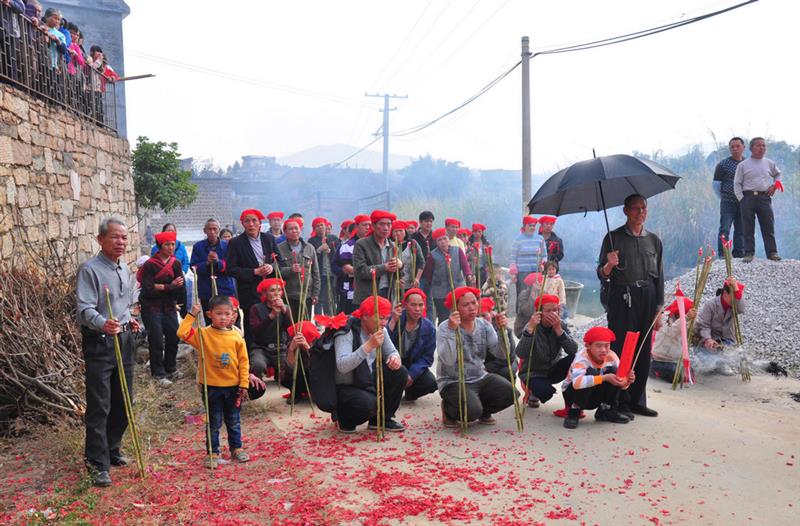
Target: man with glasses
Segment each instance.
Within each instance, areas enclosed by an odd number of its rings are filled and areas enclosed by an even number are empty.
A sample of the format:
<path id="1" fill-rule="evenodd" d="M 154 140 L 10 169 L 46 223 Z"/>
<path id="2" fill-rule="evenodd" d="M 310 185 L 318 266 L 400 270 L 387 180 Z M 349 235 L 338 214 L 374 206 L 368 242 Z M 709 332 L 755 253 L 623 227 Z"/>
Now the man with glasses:
<path id="1" fill-rule="evenodd" d="M 611 345 L 613 351 L 620 357 L 626 332 L 640 332 L 640 354 L 634 368 L 636 379 L 627 391 L 623 393 L 618 410 L 633 420 L 634 414 L 655 417 L 658 413 L 646 405 L 646 386 L 651 360 L 651 341 L 652 331 L 657 331 L 660 323 L 658 317 L 664 303 L 663 245 L 657 235 L 644 229 L 644 225 L 647 215 L 647 202 L 645 196 L 633 194 L 625 198 L 623 211 L 627 219 L 624 225 L 612 231 L 604 237 L 600 253 L 597 274 L 601 282 L 609 282 L 607 309 L 608 328 L 615 333 L 616 339 Z"/>
<path id="2" fill-rule="evenodd" d="M 118 336 L 129 395 L 133 397 L 134 341 L 133 332 L 138 332 L 140 324 L 130 315 L 130 308 L 133 303 L 133 289 L 128 268 L 122 258 L 128 249 L 128 231 L 123 221 L 113 217 L 102 220 L 97 238 L 101 252 L 80 266 L 77 276 L 77 316 L 82 335 L 82 347 L 85 364 L 86 408 L 85 419 L 85 461 L 95 486 L 105 487 L 113 483 L 109 474 L 110 466 L 124 466 L 129 462 L 120 451 L 121 440 L 127 426 L 127 422 L 114 347 L 114 335 Z M 109 311 L 106 290 L 109 296 L 114 319 Z"/>

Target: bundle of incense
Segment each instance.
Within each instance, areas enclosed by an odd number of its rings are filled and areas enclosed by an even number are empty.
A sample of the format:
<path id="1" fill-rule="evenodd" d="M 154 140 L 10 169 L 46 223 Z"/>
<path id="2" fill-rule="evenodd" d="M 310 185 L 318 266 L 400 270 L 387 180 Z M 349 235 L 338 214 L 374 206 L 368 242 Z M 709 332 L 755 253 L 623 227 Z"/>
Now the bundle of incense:
<path id="1" fill-rule="evenodd" d="M 465 376 L 465 366 L 463 344 L 461 337 L 460 327 L 456 327 L 455 331 L 455 335 L 457 355 L 459 407 L 459 419 L 461 432 L 462 436 L 466 436 L 468 428 L 467 396 Z M 445 256 L 452 298 L 453 309 L 457 309 L 457 303 L 451 264 L 451 258 L 449 254 Z"/>

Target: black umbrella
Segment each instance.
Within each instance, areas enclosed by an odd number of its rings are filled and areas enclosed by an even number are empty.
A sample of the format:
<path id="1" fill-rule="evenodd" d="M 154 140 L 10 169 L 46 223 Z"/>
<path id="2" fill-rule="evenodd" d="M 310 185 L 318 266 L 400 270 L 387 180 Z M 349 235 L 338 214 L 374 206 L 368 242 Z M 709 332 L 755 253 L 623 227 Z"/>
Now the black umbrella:
<path id="1" fill-rule="evenodd" d="M 674 188 L 680 177 L 668 169 L 655 162 L 622 154 L 603 156 L 576 163 L 565 169 L 558 172 L 545 181 L 528 204 L 530 214 L 548 214 L 557 216 L 590 211 L 603 211 L 608 232 L 610 232 L 606 209 L 623 205 L 626 197 L 632 194 L 640 194 L 647 198 Z"/>

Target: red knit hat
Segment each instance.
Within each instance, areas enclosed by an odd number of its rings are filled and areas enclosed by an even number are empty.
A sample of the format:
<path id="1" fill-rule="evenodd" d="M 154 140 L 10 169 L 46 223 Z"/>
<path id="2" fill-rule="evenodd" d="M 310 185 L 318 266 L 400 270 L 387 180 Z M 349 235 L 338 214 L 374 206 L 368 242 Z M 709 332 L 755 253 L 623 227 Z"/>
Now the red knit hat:
<path id="1" fill-rule="evenodd" d="M 470 236 L 472 233 L 472 231 L 468 229 L 464 228 L 460 228 L 457 232 L 457 236 L 461 236 L 463 235 Z"/>
<path id="2" fill-rule="evenodd" d="M 524 278 L 524 285 L 531 287 L 534 283 L 541 284 L 543 283 L 543 276 L 540 272 L 535 272 L 530 274 Z"/>
<path id="3" fill-rule="evenodd" d="M 347 229 L 350 225 L 354 224 L 354 221 L 350 219 L 347 219 L 343 221 L 340 226 L 340 229 Z"/>
<path id="4" fill-rule="evenodd" d="M 319 224 L 323 224 L 327 225 L 329 224 L 327 219 L 323 217 L 317 217 L 313 219 L 312 224 L 312 228 L 316 228 Z"/>
<path id="5" fill-rule="evenodd" d="M 418 228 L 419 226 L 418 222 L 415 220 L 408 220 L 407 222 L 406 220 L 407 227 L 409 226 L 413 226 L 414 228 Z"/>
<path id="6" fill-rule="evenodd" d="M 166 242 L 176 242 L 177 238 L 177 234 L 174 230 L 169 232 L 160 232 L 155 234 L 155 243 L 159 246 Z"/>
<path id="7" fill-rule="evenodd" d="M 523 225 L 533 225 L 537 224 L 539 220 L 533 216 L 529 215 L 525 216 L 524 216 L 522 221 Z"/>
<path id="8" fill-rule="evenodd" d="M 267 292 L 271 287 L 276 285 L 282 288 L 281 289 L 285 288 L 285 283 L 282 279 L 276 278 L 269 278 L 261 281 L 258 285 L 256 290 L 258 294 L 262 297 L 262 302 L 265 297 Z"/>
<path id="9" fill-rule="evenodd" d="M 354 217 L 354 223 L 359 224 L 366 222 L 371 222 L 371 220 L 370 216 L 363 214 L 359 214 Z"/>
<path id="10" fill-rule="evenodd" d="M 431 235 L 434 241 L 438 240 L 438 239 L 443 237 L 447 237 L 447 233 L 445 228 L 440 228 L 435 230 L 434 230 Z"/>
<path id="11" fill-rule="evenodd" d="M 418 288 L 411 288 L 406 291 L 403 297 L 403 303 L 404 305 L 410 295 L 416 294 L 420 295 L 423 301 L 423 304 L 427 304 L 427 297 L 424 291 Z"/>
<path id="12" fill-rule="evenodd" d="M 380 210 L 374 210 L 370 216 L 370 221 L 374 224 L 381 220 L 388 219 L 393 222 L 397 219 L 396 215 L 386 211 Z"/>
<path id="13" fill-rule="evenodd" d="M 541 306 L 548 304 L 554 304 L 558 305 L 560 302 L 559 298 L 555 295 L 545 294 L 540 297 L 537 297 L 534 303 L 534 309 L 538 310 L 541 302 Z"/>
<path id="14" fill-rule="evenodd" d="M 259 221 L 263 221 L 265 218 L 264 214 L 260 210 L 256 209 L 246 209 L 241 212 L 240 217 L 240 222 L 244 220 L 248 215 L 254 215 Z"/>
<path id="15" fill-rule="evenodd" d="M 267 218 L 268 220 L 275 219 L 283 219 L 284 217 L 284 213 L 280 211 L 272 211 L 267 214 Z M 263 216 L 261 219 L 263 220 Z"/>
<path id="16" fill-rule="evenodd" d="M 396 230 L 404 230 L 408 227 L 407 222 L 398 220 L 397 220 L 393 222 L 392 227 L 391 227 L 393 231 Z"/>
<path id="17" fill-rule="evenodd" d="M 464 295 L 468 293 L 472 293 L 475 295 L 476 299 L 480 299 L 480 290 L 476 288 L 464 286 L 456 288 L 454 292 L 455 296 L 456 304 L 456 308 L 458 302 Z M 453 293 L 448 293 L 446 297 L 444 302 L 447 309 L 452 311 L 454 309 L 453 300 Z"/>
<path id="18" fill-rule="evenodd" d="M 293 218 L 286 220 L 283 224 L 282 228 L 284 232 L 285 232 L 288 226 L 292 224 L 296 224 L 302 232 L 303 225 L 303 221 L 299 218 Z"/>
<path id="19" fill-rule="evenodd" d="M 597 342 L 614 342 L 616 339 L 614 332 L 605 327 L 593 327 L 587 331 L 584 336 L 584 343 L 589 344 Z"/>
<path id="20" fill-rule="evenodd" d="M 445 226 L 455 226 L 460 228 L 461 226 L 461 221 L 455 218 L 446 218 L 445 221 Z"/>
<path id="21" fill-rule="evenodd" d="M 544 215 L 546 216 L 542 216 L 538 219 L 539 223 L 546 223 L 555 224 L 557 220 L 558 219 L 554 216 Z"/>
<path id="22" fill-rule="evenodd" d="M 480 313 L 486 313 L 490 312 L 495 308 L 495 303 L 493 299 L 489 297 L 484 297 L 480 299 Z"/>
<path id="23" fill-rule="evenodd" d="M 362 319 L 366 316 L 374 316 L 375 312 L 375 301 L 374 296 L 370 296 L 361 302 L 359 309 L 355 310 L 351 315 Z M 392 308 L 391 302 L 387 299 L 379 296 L 377 299 L 378 301 L 378 311 L 380 317 L 387 317 L 391 314 Z"/>
<path id="24" fill-rule="evenodd" d="M 485 231 L 487 230 L 486 226 L 480 223 L 473 223 L 472 226 L 472 231 Z"/>

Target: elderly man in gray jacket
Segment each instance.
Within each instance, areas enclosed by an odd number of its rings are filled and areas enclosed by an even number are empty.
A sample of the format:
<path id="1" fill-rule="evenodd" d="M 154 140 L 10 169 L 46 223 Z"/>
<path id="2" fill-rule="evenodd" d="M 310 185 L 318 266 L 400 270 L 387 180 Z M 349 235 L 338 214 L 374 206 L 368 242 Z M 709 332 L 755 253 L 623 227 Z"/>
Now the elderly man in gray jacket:
<path id="1" fill-rule="evenodd" d="M 502 345 L 498 345 L 498 336 L 491 323 L 478 316 L 478 306 L 479 290 L 471 287 L 460 287 L 454 290 L 455 305 L 452 304 L 452 295 L 447 298 L 447 306 L 451 313 L 448 319 L 440 324 L 437 333 L 437 381 L 442 402 L 443 423 L 447 427 L 457 427 L 459 415 L 459 378 L 457 362 L 456 331 L 460 333 L 463 346 L 464 368 L 467 396 L 467 421 L 471 422 L 477 420 L 480 424 L 491 425 L 496 423 L 492 414 L 507 408 L 514 403 L 514 397 L 520 395 L 508 379 L 496 374 L 487 372 L 484 365 L 486 354 L 490 352 L 505 361 L 506 355 Z M 505 331 L 507 321 L 504 314 L 498 314 L 496 320 L 497 327 Z"/>

